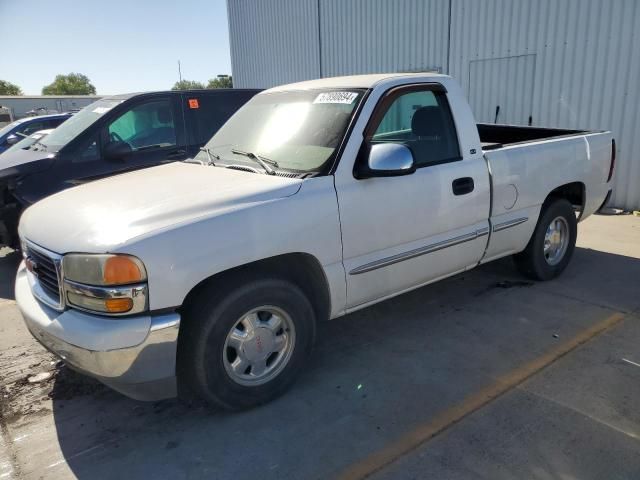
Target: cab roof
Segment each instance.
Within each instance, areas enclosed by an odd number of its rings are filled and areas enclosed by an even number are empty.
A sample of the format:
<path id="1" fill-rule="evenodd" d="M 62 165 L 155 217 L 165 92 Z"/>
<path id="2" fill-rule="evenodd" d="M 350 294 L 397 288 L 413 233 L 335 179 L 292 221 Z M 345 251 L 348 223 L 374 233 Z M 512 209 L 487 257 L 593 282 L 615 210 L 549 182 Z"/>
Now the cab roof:
<path id="1" fill-rule="evenodd" d="M 258 93 L 262 89 L 240 88 L 222 88 L 218 89 L 201 89 L 179 90 L 152 91 L 142 92 L 135 92 L 104 96 L 100 99 L 113 100 L 127 100 L 134 97 L 145 96 L 149 96 L 170 94 L 175 95 L 184 94 L 188 95 L 203 94 L 212 94 L 230 92 L 254 92 Z"/>
<path id="2" fill-rule="evenodd" d="M 390 80 L 404 78 L 410 79 L 415 78 L 416 80 L 421 79 L 437 77 L 449 78 L 449 76 L 431 72 L 419 72 L 417 73 L 387 73 L 332 77 L 306 81 L 278 86 L 265 91 L 265 93 L 271 92 L 293 90 L 307 90 L 329 88 L 373 88 L 378 84 Z"/>

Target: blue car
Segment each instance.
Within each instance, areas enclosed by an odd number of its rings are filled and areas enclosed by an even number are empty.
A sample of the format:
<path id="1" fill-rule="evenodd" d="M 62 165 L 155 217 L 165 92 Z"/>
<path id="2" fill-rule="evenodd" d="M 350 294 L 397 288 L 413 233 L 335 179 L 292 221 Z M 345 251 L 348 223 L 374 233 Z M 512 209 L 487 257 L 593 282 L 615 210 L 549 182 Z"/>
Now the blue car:
<path id="1" fill-rule="evenodd" d="M 17 120 L 0 129 L 0 154 L 27 136 L 39 130 L 53 129 L 72 116 L 71 112 L 62 114 L 45 115 L 34 117 L 29 117 Z"/>

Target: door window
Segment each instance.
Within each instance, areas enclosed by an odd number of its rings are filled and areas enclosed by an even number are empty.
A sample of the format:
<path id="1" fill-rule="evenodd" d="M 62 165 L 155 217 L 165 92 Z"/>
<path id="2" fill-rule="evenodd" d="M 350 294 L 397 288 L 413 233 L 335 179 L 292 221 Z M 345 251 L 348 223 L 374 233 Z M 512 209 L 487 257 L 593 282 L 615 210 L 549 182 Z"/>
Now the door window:
<path id="1" fill-rule="evenodd" d="M 43 129 L 54 129 L 66 120 L 65 118 L 60 118 L 58 119 L 52 119 L 48 120 L 45 124 L 45 128 Z"/>
<path id="2" fill-rule="evenodd" d="M 131 147 L 132 151 L 154 147 L 167 147 L 176 145 L 176 133 L 173 112 L 169 99 L 162 99 L 148 102 L 135 106 L 113 121 L 108 127 L 109 142 L 125 142 Z"/>
<path id="3" fill-rule="evenodd" d="M 408 147 L 412 152 L 417 167 L 431 165 L 460 159 L 459 148 L 454 124 L 445 93 L 423 90 L 425 91 L 409 91 L 396 97 L 389 106 L 377 127 L 371 139 L 371 143 L 399 143 Z"/>
<path id="4" fill-rule="evenodd" d="M 30 122 L 23 128 L 16 131 L 24 135 L 29 135 L 34 132 L 49 128 L 47 121 L 34 121 L 36 122 Z"/>

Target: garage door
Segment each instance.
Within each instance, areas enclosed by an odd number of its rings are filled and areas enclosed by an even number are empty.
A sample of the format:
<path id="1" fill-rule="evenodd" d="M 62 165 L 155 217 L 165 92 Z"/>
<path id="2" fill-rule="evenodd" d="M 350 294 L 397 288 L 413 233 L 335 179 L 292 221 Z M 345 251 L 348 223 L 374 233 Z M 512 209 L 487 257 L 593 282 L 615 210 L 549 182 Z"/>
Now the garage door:
<path id="1" fill-rule="evenodd" d="M 504 123 L 524 125 L 535 123 L 535 118 L 532 119 L 534 79 L 536 54 L 523 55 L 491 59 L 475 60 L 470 62 L 469 100 L 477 121 L 492 123 Z"/>

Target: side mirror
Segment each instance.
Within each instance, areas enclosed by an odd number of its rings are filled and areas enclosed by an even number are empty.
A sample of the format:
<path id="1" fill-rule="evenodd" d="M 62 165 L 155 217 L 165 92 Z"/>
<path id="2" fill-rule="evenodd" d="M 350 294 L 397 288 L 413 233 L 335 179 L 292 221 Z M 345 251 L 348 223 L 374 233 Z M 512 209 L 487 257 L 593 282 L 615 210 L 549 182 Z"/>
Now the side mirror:
<path id="1" fill-rule="evenodd" d="M 104 150 L 104 158 L 109 161 L 122 161 L 126 155 L 132 151 L 131 147 L 128 143 L 120 141 L 115 141 L 109 143 L 105 145 Z"/>
<path id="2" fill-rule="evenodd" d="M 12 134 L 6 138 L 7 145 L 13 145 L 19 142 L 20 141 L 20 137 L 18 135 Z"/>
<path id="3" fill-rule="evenodd" d="M 373 144 L 370 149 L 366 164 L 359 168 L 356 174 L 356 178 L 361 179 L 376 177 L 387 177 L 408 175 L 414 173 L 416 169 L 413 155 L 409 148 L 401 144 L 389 143 Z"/>

